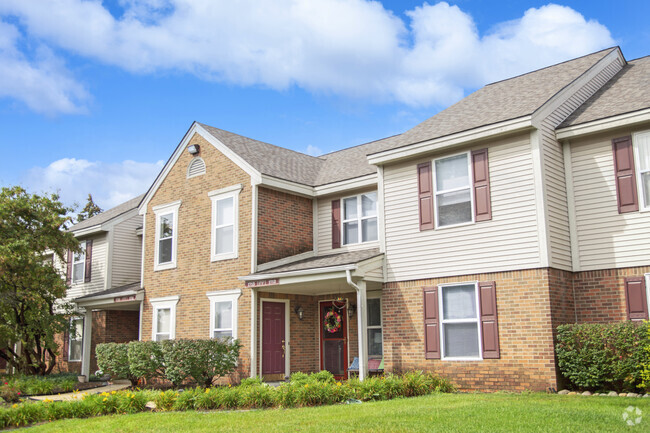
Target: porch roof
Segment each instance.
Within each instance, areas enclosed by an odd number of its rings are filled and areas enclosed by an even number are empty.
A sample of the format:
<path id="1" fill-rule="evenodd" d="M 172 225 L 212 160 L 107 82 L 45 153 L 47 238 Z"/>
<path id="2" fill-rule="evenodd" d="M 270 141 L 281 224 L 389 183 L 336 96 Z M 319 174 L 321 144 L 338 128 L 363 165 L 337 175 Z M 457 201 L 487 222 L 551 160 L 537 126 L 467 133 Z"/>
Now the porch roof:
<path id="1" fill-rule="evenodd" d="M 89 307 L 94 308 L 116 310 L 134 310 L 139 309 L 139 305 L 144 297 L 144 290 L 140 286 L 140 282 L 137 282 L 101 291 L 75 298 L 74 301 L 79 307 L 85 308 Z"/>
<path id="2" fill-rule="evenodd" d="M 373 249 L 354 251 L 316 256 L 308 258 L 287 264 L 280 265 L 248 276 L 250 277 L 263 274 L 264 275 L 297 271 L 314 270 L 318 269 L 351 265 L 382 255 L 378 248 Z"/>

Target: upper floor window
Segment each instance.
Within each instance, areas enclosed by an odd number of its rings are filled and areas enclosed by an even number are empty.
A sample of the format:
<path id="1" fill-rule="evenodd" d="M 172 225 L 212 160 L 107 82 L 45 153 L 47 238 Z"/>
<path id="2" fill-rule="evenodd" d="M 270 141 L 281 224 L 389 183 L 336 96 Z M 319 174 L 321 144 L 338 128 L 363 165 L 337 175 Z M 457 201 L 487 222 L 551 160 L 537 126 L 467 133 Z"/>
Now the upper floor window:
<path id="1" fill-rule="evenodd" d="M 634 134 L 634 143 L 637 166 L 637 173 L 639 193 L 641 197 L 641 201 L 640 205 L 642 210 L 650 210 L 650 131 L 646 132 Z"/>
<path id="2" fill-rule="evenodd" d="M 69 347 L 68 357 L 68 361 L 73 362 L 81 361 L 82 357 L 82 351 L 84 320 L 83 318 L 77 318 L 71 318 L 70 322 Z"/>
<path id="3" fill-rule="evenodd" d="M 178 237 L 177 235 L 178 219 L 178 210 L 180 206 L 180 201 L 168 204 L 157 206 L 153 208 L 156 219 L 156 229 L 154 270 L 159 270 L 172 268 L 176 267 L 176 257 Z"/>
<path id="4" fill-rule="evenodd" d="M 155 341 L 161 341 L 175 338 L 175 327 L 176 307 L 179 297 L 177 296 L 168 296 L 170 297 L 150 299 L 153 309 L 152 338 Z"/>
<path id="5" fill-rule="evenodd" d="M 84 282 L 84 277 L 86 257 L 86 242 L 82 242 L 80 245 L 80 250 L 73 253 L 72 274 L 72 282 L 77 283 Z"/>
<path id="6" fill-rule="evenodd" d="M 437 223 L 435 227 L 440 227 L 461 224 L 473 221 L 472 202 L 472 196 L 470 172 L 469 153 L 465 153 L 438 159 L 434 161 L 434 183 L 436 218 Z"/>
<path id="7" fill-rule="evenodd" d="M 240 184 L 230 187 L 208 193 L 212 201 L 212 214 L 211 261 L 236 258 L 238 255 L 238 197 L 242 187 Z"/>
<path id="8" fill-rule="evenodd" d="M 342 223 L 343 239 L 343 244 L 351 244 L 374 241 L 378 239 L 377 228 L 377 192 L 370 192 L 343 199 L 343 219 Z"/>

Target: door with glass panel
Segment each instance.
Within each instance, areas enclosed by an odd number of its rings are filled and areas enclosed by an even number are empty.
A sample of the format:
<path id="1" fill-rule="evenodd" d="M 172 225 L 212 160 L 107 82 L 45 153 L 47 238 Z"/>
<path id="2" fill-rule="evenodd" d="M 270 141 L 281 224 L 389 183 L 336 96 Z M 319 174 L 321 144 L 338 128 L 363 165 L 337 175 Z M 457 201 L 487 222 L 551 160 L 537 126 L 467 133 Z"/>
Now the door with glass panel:
<path id="1" fill-rule="evenodd" d="M 337 307 L 332 301 L 320 302 L 320 322 L 321 348 L 320 352 L 321 356 L 321 370 L 325 370 L 330 371 L 338 380 L 347 378 L 347 311 L 345 306 Z"/>

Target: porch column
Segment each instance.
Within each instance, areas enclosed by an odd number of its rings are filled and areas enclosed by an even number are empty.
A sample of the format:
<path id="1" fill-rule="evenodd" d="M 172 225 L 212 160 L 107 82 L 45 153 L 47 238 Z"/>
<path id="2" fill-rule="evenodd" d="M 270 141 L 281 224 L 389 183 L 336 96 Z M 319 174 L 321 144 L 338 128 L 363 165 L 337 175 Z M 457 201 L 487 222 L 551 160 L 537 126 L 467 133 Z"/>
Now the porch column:
<path id="1" fill-rule="evenodd" d="M 89 380 L 90 376 L 91 343 L 92 333 L 92 309 L 88 306 L 85 313 L 84 320 L 82 342 L 82 355 L 81 374 L 86 376 L 86 379 Z"/>
<path id="2" fill-rule="evenodd" d="M 250 377 L 257 377 L 257 325 L 257 320 L 258 294 L 256 288 L 251 288 L 251 329 L 250 336 L 251 334 L 250 347 L 250 359 L 251 363 L 250 368 Z"/>
<path id="3" fill-rule="evenodd" d="M 368 374 L 368 353 L 367 330 L 367 319 L 366 321 L 367 313 L 367 305 L 366 282 L 362 280 L 357 283 L 358 288 L 357 293 L 357 308 L 358 330 L 359 369 L 359 379 L 364 380 Z"/>

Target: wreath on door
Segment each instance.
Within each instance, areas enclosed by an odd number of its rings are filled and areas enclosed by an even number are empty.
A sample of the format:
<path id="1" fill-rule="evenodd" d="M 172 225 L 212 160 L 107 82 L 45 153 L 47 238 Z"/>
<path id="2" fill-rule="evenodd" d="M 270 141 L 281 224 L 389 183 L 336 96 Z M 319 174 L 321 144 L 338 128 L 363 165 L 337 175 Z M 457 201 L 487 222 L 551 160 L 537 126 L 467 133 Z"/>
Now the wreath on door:
<path id="1" fill-rule="evenodd" d="M 340 314 L 333 309 L 330 309 L 326 314 L 324 320 L 324 328 L 327 332 L 331 333 L 335 333 L 341 329 L 342 323 L 342 319 Z"/>

